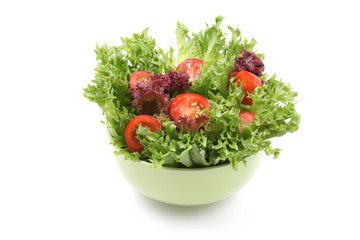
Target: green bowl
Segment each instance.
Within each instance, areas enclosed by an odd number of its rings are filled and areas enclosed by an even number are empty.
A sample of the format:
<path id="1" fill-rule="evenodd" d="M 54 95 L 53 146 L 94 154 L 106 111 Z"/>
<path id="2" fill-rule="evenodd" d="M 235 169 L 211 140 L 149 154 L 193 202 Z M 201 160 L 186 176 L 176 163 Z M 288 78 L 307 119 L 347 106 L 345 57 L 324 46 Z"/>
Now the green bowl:
<path id="1" fill-rule="evenodd" d="M 237 171 L 233 170 L 230 164 L 224 164 L 216 166 L 199 168 L 179 168 L 163 167 L 155 169 L 150 166 L 150 163 L 143 161 L 138 161 L 124 160 L 124 155 L 120 155 L 115 157 L 117 164 L 123 175 L 134 188 L 143 194 L 151 198 L 165 203 L 177 205 L 200 205 L 212 203 L 226 198 L 242 188 L 252 177 L 255 174 L 264 152 L 260 152 L 255 155 L 248 157 L 246 167 L 243 163 L 239 163 Z"/>

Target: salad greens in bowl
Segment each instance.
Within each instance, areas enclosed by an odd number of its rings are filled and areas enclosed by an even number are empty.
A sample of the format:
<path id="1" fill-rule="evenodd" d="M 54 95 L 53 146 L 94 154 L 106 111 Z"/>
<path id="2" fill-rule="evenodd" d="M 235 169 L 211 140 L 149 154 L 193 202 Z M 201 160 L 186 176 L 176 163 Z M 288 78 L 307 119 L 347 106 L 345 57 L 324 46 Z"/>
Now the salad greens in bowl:
<path id="1" fill-rule="evenodd" d="M 178 21 L 176 30 L 177 58 L 173 47 L 166 51 L 156 46 L 155 39 L 149 36 L 147 29 L 128 38 L 121 38 L 122 42 L 121 46 L 96 45 L 95 51 L 98 62 L 95 78 L 84 90 L 84 97 L 98 104 L 106 118 L 105 124 L 120 168 L 125 176 L 138 190 L 155 199 L 169 203 L 189 205 L 208 203 L 224 198 L 245 184 L 256 168 L 259 157 L 262 153 L 279 157 L 280 149 L 272 147 L 271 139 L 297 130 L 299 126 L 300 116 L 295 109 L 295 99 L 297 94 L 289 85 L 278 79 L 276 75 L 270 76 L 265 73 L 264 55 L 256 50 L 256 41 L 243 38 L 239 29 L 228 26 L 227 33 L 220 28 L 223 17 L 216 17 L 214 24 L 197 33 L 190 34 L 186 26 Z M 204 199 L 196 201 L 190 200 L 194 193 L 177 192 L 188 199 L 176 201 L 175 194 L 170 194 L 165 198 L 158 197 L 161 192 L 172 192 L 168 189 L 184 189 L 182 178 L 193 179 L 191 186 L 195 192 L 203 192 L 201 175 L 234 182 L 232 175 L 239 177 L 238 184 L 216 184 L 218 191 L 226 185 L 235 185 L 228 193 L 211 197 L 203 193 Z M 226 168 L 227 172 L 217 176 L 216 172 Z M 216 187 L 208 192 L 217 191 Z M 248 176 L 241 180 L 241 175 Z"/>

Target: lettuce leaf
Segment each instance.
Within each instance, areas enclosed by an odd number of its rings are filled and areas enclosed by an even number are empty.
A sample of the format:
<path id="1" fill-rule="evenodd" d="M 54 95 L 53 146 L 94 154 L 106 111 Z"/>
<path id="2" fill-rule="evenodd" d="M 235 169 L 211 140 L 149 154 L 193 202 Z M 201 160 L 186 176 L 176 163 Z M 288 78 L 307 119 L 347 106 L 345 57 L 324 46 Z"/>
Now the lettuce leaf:
<path id="1" fill-rule="evenodd" d="M 279 156 L 280 149 L 272 147 L 271 138 L 294 132 L 299 128 L 300 116 L 295 109 L 297 93 L 292 90 L 291 86 L 278 79 L 276 75 L 270 77 L 265 72 L 259 79 L 266 83 L 248 96 L 253 99 L 253 106 L 240 104 L 245 94 L 241 88 L 232 83 L 228 78 L 228 73 L 232 70 L 237 59 L 246 53 L 254 59 L 264 60 L 264 54 L 257 53 L 255 40 L 243 38 L 239 29 L 228 26 L 226 33 L 221 28 L 221 24 L 224 18 L 220 16 L 215 19 L 214 24 L 197 33 L 191 33 L 183 23 L 177 22 L 176 36 L 178 51 L 177 60 L 174 56 L 174 49 L 170 48 L 167 52 L 157 47 L 154 39 L 148 35 L 148 28 L 138 34 L 134 34 L 128 38 L 121 38 L 122 44 L 118 46 L 96 45 L 95 53 L 98 64 L 95 70 L 96 74 L 92 84 L 84 89 L 84 96 L 93 102 L 98 104 L 106 118 L 106 124 L 111 142 L 115 146 L 116 154 L 125 154 L 125 159 L 131 159 L 135 161 L 142 160 L 150 162 L 155 169 L 162 166 L 179 167 L 205 167 L 229 162 L 235 170 L 240 162 L 246 163 L 246 157 L 253 155 L 260 151 L 264 151 L 268 155 Z M 201 75 L 190 88 L 190 92 L 204 96 L 210 103 L 211 111 L 203 110 L 210 117 L 206 125 L 196 132 L 189 132 L 173 123 L 167 114 L 158 114 L 164 129 L 157 132 L 152 132 L 147 128 L 140 125 L 137 131 L 137 137 L 145 148 L 142 153 L 130 153 L 127 147 L 124 135 L 125 128 L 130 120 L 139 114 L 138 109 L 130 103 L 135 99 L 129 92 L 128 80 L 132 72 L 139 71 L 148 71 L 154 74 L 164 75 L 175 69 L 176 65 L 188 58 L 195 58 L 202 59 L 205 63 L 201 70 Z M 254 112 L 256 120 L 251 123 L 243 125 L 243 131 L 240 131 L 240 125 L 244 123 L 238 116 L 239 112 L 244 110 Z M 180 92 L 177 89 L 170 91 L 173 97 Z M 170 86 L 177 86 L 173 82 Z"/>
<path id="2" fill-rule="evenodd" d="M 283 135 L 288 132 L 292 133 L 299 129 L 299 124 L 301 119 L 300 114 L 295 111 L 295 98 L 298 94 L 292 90 L 290 85 L 276 79 L 276 74 L 269 78 L 267 75 L 260 78 L 268 83 L 260 88 L 255 89 L 254 94 L 250 96 L 253 100 L 253 104 L 250 109 L 256 116 L 258 120 L 259 130 L 266 139 L 270 138 L 283 136 Z"/>
<path id="3" fill-rule="evenodd" d="M 254 48 L 256 44 L 255 39 L 250 41 L 246 38 L 242 38 L 240 29 L 227 26 L 231 33 L 231 37 L 229 41 L 226 41 L 227 33 L 223 32 L 220 26 L 224 18 L 225 17 L 220 16 L 215 19 L 215 24 L 211 26 L 205 25 L 208 27 L 204 30 L 196 34 L 194 33 L 189 37 L 189 31 L 183 23 L 178 22 L 176 33 L 177 45 L 179 50 L 178 55 L 178 64 L 188 58 L 197 58 L 203 60 L 205 64 L 200 78 L 195 81 L 195 85 L 191 88 L 191 92 L 201 95 L 208 99 L 208 92 L 210 91 L 215 94 L 219 93 L 224 97 L 228 97 L 228 90 L 229 82 L 227 78 L 229 71 L 234 68 L 234 64 L 236 60 L 240 55 L 240 52 L 246 49 L 251 52 L 257 52 Z M 258 54 L 258 56 L 262 61 L 264 58 L 263 54 Z"/>
<path id="4" fill-rule="evenodd" d="M 96 74 L 92 85 L 88 85 L 84 90 L 84 96 L 93 102 L 97 103 L 102 110 L 106 118 L 106 123 L 111 141 L 111 144 L 115 146 L 117 152 L 122 153 L 126 153 L 127 158 L 139 159 L 139 156 L 128 152 L 124 134 L 125 129 L 130 120 L 137 115 L 136 107 L 131 104 L 133 98 L 129 91 L 129 79 L 132 72 L 144 70 L 154 73 L 166 73 L 170 70 L 175 69 L 174 49 L 170 49 L 166 54 L 161 48 L 157 48 L 155 40 L 148 35 L 148 29 L 145 30 L 139 34 L 134 34 L 129 38 L 121 38 L 123 45 L 110 47 L 106 44 L 100 46 L 97 43 L 95 50 L 96 58 L 99 62 L 95 70 Z"/>
<path id="5" fill-rule="evenodd" d="M 249 109 L 257 115 L 257 120 L 249 124 L 244 124 L 243 131 L 240 131 L 240 125 L 244 123 L 238 116 L 239 112 L 247 107 L 241 104 L 241 100 L 244 94 L 235 84 L 231 84 L 229 98 L 226 99 L 209 92 L 209 102 L 211 106 L 211 111 L 203 110 L 204 113 L 209 114 L 210 118 L 209 124 L 201 131 L 190 134 L 176 131 L 176 125 L 170 120 L 164 122 L 164 131 L 160 131 L 155 133 L 144 127 L 139 127 L 137 133 L 141 143 L 145 149 L 141 155 L 153 163 L 153 167 L 165 166 L 176 167 L 203 167 L 220 164 L 226 162 L 230 162 L 233 168 L 237 169 L 239 163 L 243 161 L 246 165 L 246 157 L 253 155 L 260 151 L 264 151 L 268 155 L 274 155 L 275 158 L 279 156 L 280 149 L 271 147 L 271 142 L 267 139 L 277 136 L 281 136 L 287 132 L 292 132 L 297 130 L 300 119 L 300 115 L 293 109 L 294 105 L 292 102 L 297 94 L 290 89 L 289 86 L 278 80 L 275 75 L 268 79 L 264 77 L 269 83 L 260 88 L 252 96 L 254 103 Z M 276 103 L 280 100 L 283 104 L 273 104 L 274 100 Z"/>

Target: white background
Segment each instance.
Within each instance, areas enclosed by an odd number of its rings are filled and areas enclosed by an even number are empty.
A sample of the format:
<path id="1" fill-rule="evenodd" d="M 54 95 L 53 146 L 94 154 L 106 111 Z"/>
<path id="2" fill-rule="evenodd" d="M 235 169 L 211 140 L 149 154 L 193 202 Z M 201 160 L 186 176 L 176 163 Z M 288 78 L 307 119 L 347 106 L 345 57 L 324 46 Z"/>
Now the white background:
<path id="1" fill-rule="evenodd" d="M 360 158 L 358 153 L 359 143 L 359 64 L 360 48 L 358 8 L 355 1 L 204 1 L 177 1 L 2 1 L 0 5 L 0 114 L 0 239 L 141 239 L 146 238 L 167 239 L 310 239 L 360 239 Z M 275 73 L 299 92 L 297 110 L 303 115 L 299 132 L 274 140 L 274 145 L 283 149 L 279 159 L 265 157 L 255 177 L 238 193 L 224 201 L 202 207 L 176 207 L 153 201 L 137 193 L 122 177 L 114 162 L 100 109 L 82 96 L 82 89 L 94 78 L 95 56 L 93 51 L 96 41 L 113 45 L 120 44 L 120 36 L 127 37 L 149 26 L 151 34 L 162 48 L 175 47 L 175 29 L 177 20 L 184 22 L 194 33 L 204 28 L 206 23 L 212 24 L 218 14 L 226 17 L 223 25 L 239 26 L 244 36 L 257 39 L 259 52 L 266 52 L 266 72 Z"/>

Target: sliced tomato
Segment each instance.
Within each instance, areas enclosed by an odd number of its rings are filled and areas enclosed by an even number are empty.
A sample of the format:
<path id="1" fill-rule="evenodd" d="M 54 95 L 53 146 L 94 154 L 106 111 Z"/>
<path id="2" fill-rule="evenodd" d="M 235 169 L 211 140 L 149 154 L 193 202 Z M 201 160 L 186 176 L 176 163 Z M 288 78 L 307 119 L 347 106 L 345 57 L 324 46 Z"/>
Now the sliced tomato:
<path id="1" fill-rule="evenodd" d="M 200 66 L 201 64 L 204 68 L 204 61 L 201 61 L 203 60 L 192 58 L 194 59 L 187 59 L 181 63 L 177 66 L 176 71 L 183 70 L 187 74 L 190 76 L 190 81 L 193 81 L 199 78 L 201 74 Z"/>
<path id="2" fill-rule="evenodd" d="M 260 80 L 257 76 L 252 73 L 243 70 L 239 72 L 238 72 L 233 75 L 233 77 L 237 77 L 233 80 L 233 83 L 237 83 L 237 86 L 240 87 L 242 82 L 243 82 L 242 88 L 245 93 L 245 95 L 242 101 L 242 104 L 248 105 L 252 105 L 252 99 L 250 98 L 248 98 L 248 94 L 252 94 L 254 91 L 256 87 L 258 87 L 262 86 L 262 84 Z"/>
<path id="3" fill-rule="evenodd" d="M 130 88 L 132 88 L 136 86 L 138 82 L 146 81 L 150 81 L 150 77 L 149 76 L 151 73 L 147 71 L 139 71 L 132 73 L 130 77 L 129 84 Z"/>
<path id="4" fill-rule="evenodd" d="M 146 115 L 140 115 L 135 117 L 128 123 L 128 124 L 125 130 L 125 139 L 129 149 L 132 152 L 137 152 L 141 153 L 144 149 L 140 142 L 136 137 L 137 136 L 136 131 L 140 123 L 143 127 L 146 127 L 152 131 L 152 132 L 156 132 L 159 128 L 162 128 L 162 126 L 154 117 Z"/>
<path id="5" fill-rule="evenodd" d="M 244 124 L 248 124 L 255 120 L 256 120 L 255 115 L 254 113 L 247 111 L 241 111 L 239 114 L 239 118 L 242 119 Z M 243 128 L 243 124 L 241 124 L 240 129 L 241 132 Z"/>
<path id="6" fill-rule="evenodd" d="M 200 116 L 200 112 L 204 109 L 212 110 L 210 108 L 209 102 L 203 97 L 197 94 L 189 93 L 184 93 L 186 94 L 181 94 L 176 97 L 173 101 L 170 107 L 170 114 L 172 118 L 176 121 L 182 116 L 194 119 Z"/>

